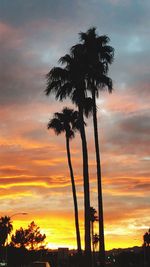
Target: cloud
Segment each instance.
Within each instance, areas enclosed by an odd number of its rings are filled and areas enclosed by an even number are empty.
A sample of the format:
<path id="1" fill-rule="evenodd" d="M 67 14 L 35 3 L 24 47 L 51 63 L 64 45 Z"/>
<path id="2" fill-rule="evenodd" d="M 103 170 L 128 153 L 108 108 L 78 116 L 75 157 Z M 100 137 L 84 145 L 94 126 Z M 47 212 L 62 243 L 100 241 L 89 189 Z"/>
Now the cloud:
<path id="1" fill-rule="evenodd" d="M 52 0 L 48 1 L 49 0 L 44 0 L 42 4 L 40 0 L 32 0 L 32 2 L 27 0 L 27 1 L 23 3 L 19 0 L 17 0 L 12 3 L 6 0 L 7 1 L 2 1 L 1 8 L 1 19 L 6 20 L 15 25 L 21 25 L 28 22 L 27 21 L 29 21 L 36 20 L 45 17 L 51 17 L 54 19 L 58 19 L 62 17 L 68 16 L 69 17 L 73 16 L 76 12 L 76 1 L 72 1 L 72 4 L 70 5 L 68 0 L 66 1 L 62 1 L 56 0 L 54 3 Z M 8 5 L 9 7 L 11 9 L 8 9 Z M 27 20 L 27 16 L 28 16 L 28 20 Z"/>

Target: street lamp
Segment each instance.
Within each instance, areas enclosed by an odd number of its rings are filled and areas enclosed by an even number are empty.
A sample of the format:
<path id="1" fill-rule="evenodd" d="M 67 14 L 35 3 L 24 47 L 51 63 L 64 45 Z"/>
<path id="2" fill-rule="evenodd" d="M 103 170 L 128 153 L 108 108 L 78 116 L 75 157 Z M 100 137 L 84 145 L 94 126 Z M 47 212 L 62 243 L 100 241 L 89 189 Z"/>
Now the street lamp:
<path id="1" fill-rule="evenodd" d="M 8 235 L 10 234 L 7 234 L 6 245 L 6 253 L 5 257 L 6 267 L 8 264 L 8 255 L 7 251 L 8 241 Z M 11 218 L 18 215 L 26 215 L 29 213 L 23 212 L 18 212 L 13 214 L 8 218 L 12 219 Z"/>

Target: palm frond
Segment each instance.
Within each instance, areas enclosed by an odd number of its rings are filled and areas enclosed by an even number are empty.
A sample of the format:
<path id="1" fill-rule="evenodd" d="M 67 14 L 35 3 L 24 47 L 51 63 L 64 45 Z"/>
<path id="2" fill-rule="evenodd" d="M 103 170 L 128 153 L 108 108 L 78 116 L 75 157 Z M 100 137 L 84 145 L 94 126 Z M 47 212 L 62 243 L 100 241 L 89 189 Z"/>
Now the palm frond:
<path id="1" fill-rule="evenodd" d="M 79 40 L 82 41 L 86 41 L 87 37 L 87 34 L 83 32 L 80 32 L 79 35 Z"/>
<path id="2" fill-rule="evenodd" d="M 91 27 L 91 29 L 90 27 L 86 33 L 89 39 L 95 39 L 97 36 L 96 31 L 96 27 Z"/>
<path id="3" fill-rule="evenodd" d="M 68 72 L 65 68 L 55 67 L 51 69 L 51 70 L 47 75 L 47 82 L 50 82 L 52 80 L 56 80 L 60 79 L 64 81 L 68 78 Z"/>
<path id="4" fill-rule="evenodd" d="M 100 75 L 98 80 L 97 78 L 96 84 L 98 87 L 98 88 L 102 90 L 106 88 L 107 87 L 110 94 L 112 92 L 113 88 L 113 84 L 112 79 L 105 75 L 101 75 Z"/>
<path id="5" fill-rule="evenodd" d="M 72 91 L 72 84 L 69 82 L 64 83 L 61 87 L 60 86 L 56 93 L 56 99 L 59 99 L 61 102 L 64 98 L 65 99 L 70 96 L 70 95 Z"/>
<path id="6" fill-rule="evenodd" d="M 71 47 L 70 51 L 72 56 L 75 57 L 77 57 L 81 59 L 82 58 L 83 60 L 84 52 L 84 45 L 79 43 L 80 44 L 77 44 Z"/>
<path id="7" fill-rule="evenodd" d="M 97 45 L 102 46 L 103 46 L 109 43 L 110 42 L 110 38 L 106 35 L 100 35 L 102 36 L 98 36 L 97 39 Z"/>
<path id="8" fill-rule="evenodd" d="M 57 96 L 57 93 L 64 84 L 68 79 L 69 74 L 67 70 L 62 68 L 56 67 L 58 68 L 52 68 L 50 72 L 48 73 L 46 77 L 47 77 L 47 86 L 44 92 L 45 92 L 46 95 L 48 95 L 52 93 L 55 93 Z"/>
<path id="9" fill-rule="evenodd" d="M 70 129 L 70 131 L 68 131 L 67 135 L 69 139 L 73 139 L 75 136 L 75 131 L 72 130 L 74 129 Z"/>
<path id="10" fill-rule="evenodd" d="M 61 122 L 57 117 L 57 115 L 56 117 L 54 113 L 54 118 L 50 120 L 47 126 L 48 129 L 53 129 L 56 134 L 57 135 L 58 135 L 65 131 L 63 124 Z"/>
<path id="11" fill-rule="evenodd" d="M 83 102 L 83 100 L 85 96 L 84 90 L 78 88 L 83 88 L 81 87 L 77 88 L 74 88 L 74 91 L 73 89 L 70 95 L 70 99 L 71 97 L 72 102 L 78 106 L 79 102 L 81 105 Z"/>
<path id="12" fill-rule="evenodd" d="M 61 86 L 62 81 L 60 80 L 56 81 L 52 81 L 47 83 L 47 86 L 44 92 L 45 92 L 46 95 L 48 95 L 52 93 L 55 93 Z"/>
<path id="13" fill-rule="evenodd" d="M 58 62 L 62 64 L 62 65 L 65 64 L 70 64 L 72 61 L 72 59 L 70 55 L 68 54 L 66 54 L 66 55 L 60 58 Z"/>
<path id="14" fill-rule="evenodd" d="M 112 63 L 114 59 L 114 48 L 110 46 L 105 46 L 101 48 L 100 53 L 101 54 L 99 54 L 101 59 L 105 61 L 103 62 L 106 62 L 110 64 L 112 64 Z"/>
<path id="15" fill-rule="evenodd" d="M 86 97 L 84 100 L 83 104 L 83 108 L 85 116 L 88 117 L 93 113 L 93 101 L 91 97 Z"/>

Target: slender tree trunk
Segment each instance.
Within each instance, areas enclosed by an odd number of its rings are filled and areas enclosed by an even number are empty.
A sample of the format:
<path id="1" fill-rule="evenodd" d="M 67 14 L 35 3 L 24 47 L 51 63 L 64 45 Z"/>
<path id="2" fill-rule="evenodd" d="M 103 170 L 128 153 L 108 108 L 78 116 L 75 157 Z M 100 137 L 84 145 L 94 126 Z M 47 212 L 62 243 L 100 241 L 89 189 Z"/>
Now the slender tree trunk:
<path id="1" fill-rule="evenodd" d="M 90 261 L 92 260 L 91 253 L 91 245 L 90 226 L 90 198 L 89 181 L 88 162 L 88 155 L 86 137 L 84 123 L 83 113 L 83 109 L 81 105 L 79 105 L 78 108 L 79 108 L 80 126 L 80 132 L 82 143 L 83 164 L 83 171 L 84 189 L 84 211 L 85 229 L 85 255 L 87 260 L 86 265 L 86 267 L 87 267 L 91 266 L 92 262 Z"/>
<path id="2" fill-rule="evenodd" d="M 70 148 L 69 143 L 69 139 L 66 135 L 66 148 L 67 152 L 68 164 L 70 172 L 71 181 L 72 187 L 73 198 L 74 204 L 75 223 L 76 230 L 77 246 L 78 253 L 81 255 L 81 242 L 79 226 L 78 209 L 77 199 L 76 192 L 74 177 L 72 165 L 71 161 Z"/>
<path id="3" fill-rule="evenodd" d="M 99 239 L 100 237 L 99 245 L 99 249 L 100 257 L 101 267 L 104 267 L 105 265 L 105 249 L 104 230 L 104 225 L 103 210 L 103 206 L 102 189 L 102 185 L 101 166 L 100 162 L 99 143 L 98 136 L 97 117 L 96 105 L 95 94 L 95 90 L 92 91 L 93 107 L 93 120 L 94 130 L 95 148 L 96 153 L 97 171 L 97 178 L 98 196 L 98 207 L 99 225 Z"/>
<path id="4" fill-rule="evenodd" d="M 94 244 L 93 240 L 94 234 L 94 223 L 95 222 L 91 221 L 91 237 L 92 251 L 92 266 L 94 267 L 95 266 L 95 262 L 94 257 L 95 256 L 94 253 Z"/>

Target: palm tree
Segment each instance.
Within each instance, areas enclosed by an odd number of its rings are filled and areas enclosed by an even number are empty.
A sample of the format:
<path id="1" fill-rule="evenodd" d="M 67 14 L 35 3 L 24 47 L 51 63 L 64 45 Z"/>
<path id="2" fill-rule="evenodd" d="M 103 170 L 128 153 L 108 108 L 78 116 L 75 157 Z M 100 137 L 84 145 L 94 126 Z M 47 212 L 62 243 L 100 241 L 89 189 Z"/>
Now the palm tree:
<path id="1" fill-rule="evenodd" d="M 91 248 L 90 225 L 90 203 L 89 182 L 88 159 L 87 143 L 86 138 L 85 129 L 84 116 L 83 114 L 85 110 L 85 103 L 87 103 L 86 95 L 86 91 L 85 80 L 83 79 L 84 75 L 84 69 L 78 57 L 67 55 L 66 55 L 60 59 L 61 64 L 65 64 L 65 68 L 53 68 L 47 75 L 47 87 L 45 91 L 47 96 L 48 95 L 54 92 L 56 99 L 62 100 L 66 98 L 66 97 L 70 97 L 73 103 L 75 103 L 78 108 L 79 115 L 80 133 L 81 138 L 82 142 L 82 147 L 83 169 L 84 193 L 84 210 L 85 232 L 85 250 L 88 267 L 91 265 Z"/>
<path id="2" fill-rule="evenodd" d="M 93 236 L 93 244 L 94 252 L 95 252 L 99 241 L 99 237 L 98 234 L 95 233 Z"/>
<path id="3" fill-rule="evenodd" d="M 90 207 L 90 214 L 91 228 L 91 237 L 93 250 L 94 253 L 94 245 L 93 241 L 94 237 L 94 222 L 98 221 L 98 218 L 96 209 L 92 207 Z"/>
<path id="4" fill-rule="evenodd" d="M 91 28 L 85 33 L 80 33 L 80 38 L 83 43 L 73 46 L 71 50 L 72 54 L 80 54 L 85 65 L 86 79 L 88 89 L 92 92 L 93 108 L 93 115 L 94 135 L 96 155 L 97 169 L 97 176 L 98 198 L 99 224 L 99 236 L 100 238 L 99 247 L 101 263 L 102 266 L 105 266 L 105 251 L 104 230 L 103 208 L 102 187 L 101 166 L 100 159 L 99 144 L 98 131 L 97 116 L 96 99 L 99 95 L 99 90 L 103 90 L 107 87 L 109 92 L 112 93 L 112 81 L 107 75 L 108 70 L 110 65 L 113 61 L 114 55 L 114 49 L 110 46 L 108 44 L 110 40 L 106 35 L 101 36 L 97 36 L 96 32 L 96 28 Z"/>
<path id="5" fill-rule="evenodd" d="M 149 247 L 150 245 L 150 230 L 149 228 L 148 232 L 147 232 L 143 235 L 144 245 L 145 246 Z"/>
<path id="6" fill-rule="evenodd" d="M 95 253 L 95 246 L 94 239 L 95 241 L 94 236 L 94 222 L 98 221 L 98 218 L 96 209 L 92 207 L 90 207 L 90 214 L 91 228 L 91 234 L 92 248 L 93 256 L 92 254 L 93 258 L 93 266 L 97 265 L 96 264 Z"/>
<path id="7" fill-rule="evenodd" d="M 6 242 L 7 244 L 8 235 L 12 232 L 13 228 L 11 220 L 12 219 L 8 216 L 3 216 L 5 217 L 1 217 L 0 220 L 0 246 L 4 246 L 5 244 Z"/>
<path id="8" fill-rule="evenodd" d="M 62 113 L 55 113 L 53 118 L 51 119 L 50 120 L 48 124 L 48 129 L 52 129 L 55 131 L 56 135 L 58 135 L 62 133 L 65 133 L 66 141 L 66 148 L 67 152 L 68 164 L 70 172 L 71 181 L 72 187 L 73 199 L 74 203 L 75 223 L 76 231 L 77 245 L 78 253 L 81 254 L 81 242 L 79 226 L 78 209 L 78 208 L 75 183 L 74 176 L 71 159 L 70 148 L 70 140 L 75 137 L 75 131 L 78 130 L 78 112 L 68 108 L 63 108 Z"/>

